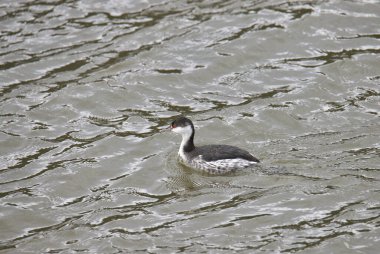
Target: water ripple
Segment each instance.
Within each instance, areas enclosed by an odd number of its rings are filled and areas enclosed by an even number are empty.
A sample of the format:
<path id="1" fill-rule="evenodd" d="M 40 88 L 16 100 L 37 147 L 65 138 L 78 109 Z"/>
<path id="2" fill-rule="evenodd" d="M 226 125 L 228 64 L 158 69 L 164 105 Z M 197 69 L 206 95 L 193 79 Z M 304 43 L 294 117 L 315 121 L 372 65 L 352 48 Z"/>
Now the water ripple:
<path id="1" fill-rule="evenodd" d="M 3 2 L 0 6 L 0 196 L 0 248 L 4 253 L 43 252 L 49 253 L 86 252 L 98 253 L 149 252 L 215 252 L 220 253 L 243 252 L 284 253 L 297 252 L 372 252 L 379 239 L 379 141 L 379 100 L 378 41 L 379 5 L 371 1 L 221 1 L 106 1 L 20 1 Z M 240 146 L 255 154 L 263 162 L 260 167 L 230 175 L 214 176 L 195 172 L 178 162 L 176 154 L 181 138 L 163 130 L 179 115 L 188 115 L 196 126 L 195 144 L 222 143 Z"/>

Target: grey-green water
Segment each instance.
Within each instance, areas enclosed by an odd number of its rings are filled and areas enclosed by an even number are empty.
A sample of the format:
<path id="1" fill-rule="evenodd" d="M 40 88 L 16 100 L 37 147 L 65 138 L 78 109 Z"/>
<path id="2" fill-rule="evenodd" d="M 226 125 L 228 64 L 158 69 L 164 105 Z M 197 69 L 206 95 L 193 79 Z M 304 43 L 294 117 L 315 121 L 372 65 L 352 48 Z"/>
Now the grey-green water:
<path id="1" fill-rule="evenodd" d="M 172 1 L 43 1 L 16 0 L 0 2 L 0 252 L 9 253 L 198 253 L 377 253 L 380 246 L 380 121 L 380 3 L 376 1 Z M 176 155 L 180 137 L 162 130 L 179 114 L 189 116 L 197 127 L 196 143 L 222 143 L 244 147 L 263 161 L 260 167 L 234 175 L 212 176 L 197 173 L 178 164 Z"/>

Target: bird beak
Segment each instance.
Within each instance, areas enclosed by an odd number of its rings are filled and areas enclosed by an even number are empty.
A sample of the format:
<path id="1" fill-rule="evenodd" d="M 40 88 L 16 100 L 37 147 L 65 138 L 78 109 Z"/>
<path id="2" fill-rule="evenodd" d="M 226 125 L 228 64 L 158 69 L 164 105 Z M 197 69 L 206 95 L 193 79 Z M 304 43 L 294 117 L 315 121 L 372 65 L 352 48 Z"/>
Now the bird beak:
<path id="1" fill-rule="evenodd" d="M 162 132 L 171 131 L 172 127 L 173 126 L 169 126 L 167 127 L 166 127 L 161 130 Z"/>

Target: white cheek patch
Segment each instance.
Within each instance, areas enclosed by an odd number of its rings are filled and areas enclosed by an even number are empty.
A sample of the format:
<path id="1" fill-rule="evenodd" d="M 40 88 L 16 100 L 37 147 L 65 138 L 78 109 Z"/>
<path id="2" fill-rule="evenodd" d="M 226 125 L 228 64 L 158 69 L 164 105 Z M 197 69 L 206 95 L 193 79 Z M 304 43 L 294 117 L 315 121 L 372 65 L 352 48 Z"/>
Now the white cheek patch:
<path id="1" fill-rule="evenodd" d="M 173 132 L 181 134 L 183 132 L 182 128 L 183 129 L 182 127 L 176 127 L 171 129 Z"/>
<path id="2" fill-rule="evenodd" d="M 172 128 L 172 131 L 179 134 L 183 135 L 186 134 L 190 134 L 190 136 L 192 131 L 191 126 L 186 126 L 184 127 L 178 127 Z"/>

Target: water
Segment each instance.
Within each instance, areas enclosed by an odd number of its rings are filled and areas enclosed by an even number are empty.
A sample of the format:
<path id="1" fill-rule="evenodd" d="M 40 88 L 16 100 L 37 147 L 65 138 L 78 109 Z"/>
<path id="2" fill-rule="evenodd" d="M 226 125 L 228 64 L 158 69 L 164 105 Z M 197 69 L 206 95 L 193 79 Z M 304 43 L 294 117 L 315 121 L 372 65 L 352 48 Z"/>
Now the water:
<path id="1" fill-rule="evenodd" d="M 0 5 L 0 125 L 0 253 L 136 253 L 230 253 L 236 251 L 243 253 L 377 253 L 380 242 L 379 154 L 380 65 L 380 5 L 377 1 L 71 1 L 3 1 Z M 196 144 L 221 143 L 239 146 L 253 152 L 263 162 L 260 167 L 234 175 L 212 176 L 197 173 L 179 164 L 176 155 L 181 137 L 162 131 L 180 113 L 190 117 L 197 127 Z"/>

